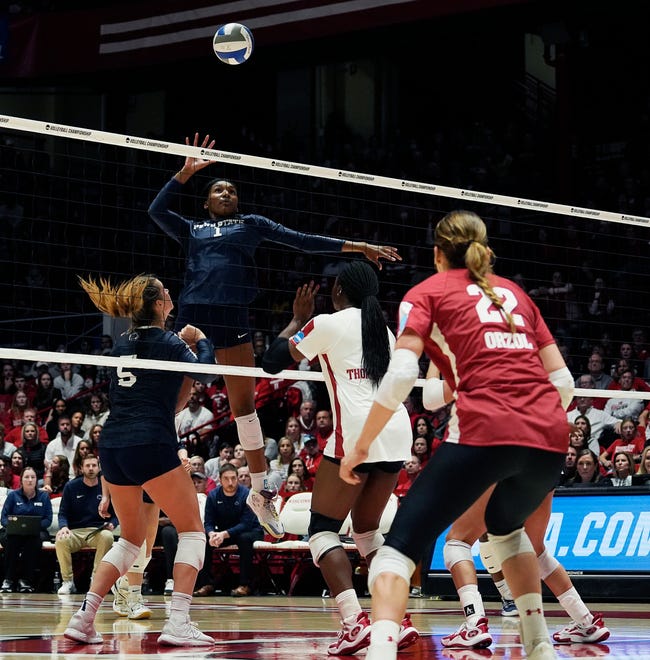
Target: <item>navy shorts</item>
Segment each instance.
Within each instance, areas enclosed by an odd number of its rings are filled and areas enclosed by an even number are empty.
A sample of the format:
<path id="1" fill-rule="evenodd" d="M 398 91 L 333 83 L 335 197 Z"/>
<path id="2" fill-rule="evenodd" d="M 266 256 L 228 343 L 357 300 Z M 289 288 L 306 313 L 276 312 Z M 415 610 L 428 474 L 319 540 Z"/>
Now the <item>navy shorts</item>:
<path id="1" fill-rule="evenodd" d="M 365 474 L 374 471 L 379 471 L 391 474 L 397 474 L 403 466 L 404 462 L 402 461 L 392 461 L 394 462 L 383 461 L 379 462 L 364 463 L 355 467 L 353 471 L 356 472 Z M 323 455 L 323 460 L 327 460 L 337 465 L 341 463 L 340 459 Z"/>
<path id="2" fill-rule="evenodd" d="M 175 447 L 163 445 L 138 445 L 120 448 L 99 448 L 99 454 L 102 473 L 106 480 L 111 484 L 129 486 L 133 485 L 140 486 L 150 480 L 172 470 L 181 464 Z"/>
<path id="3" fill-rule="evenodd" d="M 215 349 L 236 346 L 240 344 L 252 342 L 248 306 L 234 305 L 185 305 L 179 310 L 174 329 L 179 332 L 185 325 L 190 324 L 195 326 L 204 332 L 207 338 L 211 340 Z"/>

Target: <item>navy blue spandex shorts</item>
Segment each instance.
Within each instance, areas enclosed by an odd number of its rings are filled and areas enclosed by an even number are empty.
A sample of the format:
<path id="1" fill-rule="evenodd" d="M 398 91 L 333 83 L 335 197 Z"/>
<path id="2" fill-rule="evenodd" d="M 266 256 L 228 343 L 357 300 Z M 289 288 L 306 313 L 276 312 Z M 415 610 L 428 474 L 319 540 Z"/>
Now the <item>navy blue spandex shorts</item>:
<path id="1" fill-rule="evenodd" d="M 103 477 L 111 484 L 140 486 L 150 480 L 172 470 L 181 464 L 175 447 L 163 445 L 139 445 L 120 448 L 98 449 Z"/>
<path id="2" fill-rule="evenodd" d="M 179 311 L 175 323 L 175 328 L 177 332 L 188 324 L 198 327 L 212 342 L 215 349 L 229 347 L 251 342 L 252 338 L 250 329 L 249 312 L 248 306 L 234 305 L 184 305 Z"/>

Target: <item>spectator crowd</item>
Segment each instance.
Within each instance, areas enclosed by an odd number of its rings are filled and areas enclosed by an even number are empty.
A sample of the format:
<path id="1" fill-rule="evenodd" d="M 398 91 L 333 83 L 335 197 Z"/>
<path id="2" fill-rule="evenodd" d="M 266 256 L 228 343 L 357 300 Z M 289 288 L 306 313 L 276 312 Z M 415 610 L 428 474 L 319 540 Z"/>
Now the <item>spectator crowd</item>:
<path id="1" fill-rule="evenodd" d="M 119 520 L 98 517 L 96 501 L 101 498 L 100 467 L 97 457 L 103 423 L 110 414 L 105 373 L 81 364 L 6 361 L 2 366 L 2 392 L 0 396 L 0 493 L 3 501 L 0 534 L 3 557 L 2 592 L 17 591 L 29 593 L 35 589 L 35 560 L 41 543 L 54 539 L 62 580 L 59 593 L 75 593 L 71 555 L 84 547 L 96 548 L 95 567 L 110 546 Z M 650 359 L 643 331 L 633 328 L 629 339 L 606 351 L 596 343 L 583 371 L 574 374 L 577 388 L 603 391 L 603 397 L 577 395 L 567 411 L 568 428 L 566 463 L 557 481 L 560 488 L 621 487 L 650 483 L 650 386 L 646 380 Z M 265 537 L 262 529 L 243 503 L 251 482 L 245 454 L 238 440 L 223 378 L 219 375 L 207 386 L 195 380 L 184 409 L 175 416 L 178 439 L 187 445 L 192 476 L 204 517 L 207 539 L 205 569 L 199 574 L 195 595 L 212 595 L 218 587 L 210 572 L 212 551 L 236 543 L 240 549 L 240 583 L 230 591 L 234 596 L 250 594 L 254 541 Z M 286 381 L 269 397 L 269 378 L 258 378 L 256 400 L 264 431 L 268 481 L 280 496 L 280 506 L 295 493 L 310 491 L 328 439 L 334 432 L 332 409 L 325 389 L 313 381 Z M 452 405 L 433 411 L 423 409 L 419 388 L 414 388 L 405 402 L 412 423 L 412 454 L 400 471 L 394 493 L 400 501 L 442 442 Z M 158 539 L 166 558 L 165 593 L 174 589 L 171 573 L 177 540 L 176 531 L 161 511 Z M 9 520 L 17 511 L 41 517 L 41 523 L 31 536 L 13 536 Z M 622 392 L 648 392 L 647 397 L 631 399 L 620 396 Z M 59 523 L 54 529 L 52 507 L 54 501 Z M 316 363 L 301 365 L 303 369 L 318 368 Z M 216 503 L 231 502 L 225 511 Z M 102 338 L 105 350 L 111 337 Z"/>

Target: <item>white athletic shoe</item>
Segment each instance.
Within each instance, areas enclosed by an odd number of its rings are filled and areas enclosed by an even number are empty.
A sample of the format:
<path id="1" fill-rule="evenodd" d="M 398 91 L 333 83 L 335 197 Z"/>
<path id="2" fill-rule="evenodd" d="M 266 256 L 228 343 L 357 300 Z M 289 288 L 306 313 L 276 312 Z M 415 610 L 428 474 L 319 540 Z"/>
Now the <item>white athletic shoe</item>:
<path id="1" fill-rule="evenodd" d="M 528 656 L 528 660 L 556 660 L 557 656 L 551 642 L 543 641 L 536 645 L 532 651 Z"/>
<path id="2" fill-rule="evenodd" d="M 152 613 L 151 609 L 145 605 L 143 597 L 141 593 L 134 594 L 136 593 L 129 592 L 129 597 L 127 601 L 127 604 L 129 611 L 127 615 L 128 619 L 135 620 L 147 619 L 151 617 Z"/>
<path id="3" fill-rule="evenodd" d="M 130 612 L 128 602 L 129 588 L 128 579 L 126 576 L 122 576 L 110 587 L 114 595 L 112 606 L 113 611 L 120 616 L 124 617 L 128 616 Z"/>
<path id="4" fill-rule="evenodd" d="M 93 623 L 85 621 L 81 614 L 75 613 L 69 622 L 67 627 L 64 632 L 64 636 L 69 639 L 84 644 L 101 644 L 103 640 L 102 636 L 96 631 Z"/>
<path id="5" fill-rule="evenodd" d="M 552 635 L 554 641 L 559 644 L 582 643 L 599 643 L 604 641 L 610 637 L 610 631 L 605 625 L 601 614 L 594 613 L 592 623 L 587 625 L 583 625 L 573 622 Z"/>
<path id="6" fill-rule="evenodd" d="M 171 595 L 174 589 L 174 580 L 172 579 L 167 579 L 165 583 L 164 590 L 164 595 Z"/>
<path id="7" fill-rule="evenodd" d="M 56 593 L 59 595 L 68 595 L 76 593 L 76 589 L 73 581 L 63 581 L 61 586 Z"/>
<path id="8" fill-rule="evenodd" d="M 354 619 L 342 621 L 342 627 L 338 635 L 337 639 L 328 646 L 328 655 L 352 655 L 365 648 L 370 644 L 371 625 L 367 613 L 362 611 L 358 613 Z"/>
<path id="9" fill-rule="evenodd" d="M 468 626 L 465 621 L 459 629 L 455 632 L 443 637 L 440 641 L 444 647 L 460 648 L 487 648 L 493 641 L 488 629 L 488 618 L 482 617 L 477 622 L 475 626 Z"/>
<path id="10" fill-rule="evenodd" d="M 258 491 L 251 489 L 246 501 L 248 505 L 256 515 L 261 526 L 272 536 L 276 538 L 282 538 L 284 535 L 284 529 L 279 517 L 274 501 L 277 497 L 277 493 L 266 490 Z"/>
<path id="11" fill-rule="evenodd" d="M 409 614 L 406 612 L 401 623 L 398 641 L 398 650 L 400 651 L 414 644 L 420 637 L 418 630 L 413 625 Z"/>
<path id="12" fill-rule="evenodd" d="M 177 646 L 206 646 L 216 644 L 216 640 L 209 636 L 203 633 L 194 626 L 189 619 L 181 625 L 177 625 L 168 620 L 162 628 L 161 634 L 158 638 L 157 642 L 162 645 Z"/>

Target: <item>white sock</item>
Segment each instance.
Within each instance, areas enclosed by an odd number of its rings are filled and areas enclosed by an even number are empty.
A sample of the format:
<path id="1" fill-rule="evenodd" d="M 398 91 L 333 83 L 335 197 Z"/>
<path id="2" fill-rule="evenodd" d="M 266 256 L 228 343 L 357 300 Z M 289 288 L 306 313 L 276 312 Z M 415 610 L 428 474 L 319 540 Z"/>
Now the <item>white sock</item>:
<path id="1" fill-rule="evenodd" d="M 103 602 L 103 598 L 97 594 L 89 591 L 86 595 L 84 600 L 79 610 L 79 612 L 85 619 L 93 621 L 102 602 Z"/>
<path id="2" fill-rule="evenodd" d="M 347 589 L 336 596 L 335 598 L 342 622 L 352 617 L 356 617 L 362 610 L 358 600 L 357 595 L 354 589 Z"/>
<path id="3" fill-rule="evenodd" d="M 169 622 L 176 624 L 184 624 L 189 618 L 189 610 L 191 602 L 191 595 L 176 591 L 172 592 L 170 608 Z"/>
<path id="4" fill-rule="evenodd" d="M 528 656 L 541 641 L 550 642 L 548 630 L 544 617 L 541 593 L 527 593 L 515 599 L 516 606 L 519 612 L 521 632 L 521 640 Z"/>
<path id="5" fill-rule="evenodd" d="M 593 620 L 593 616 L 574 587 L 558 596 L 559 603 L 573 620 L 577 623 L 581 625 L 587 626 L 591 624 Z"/>
<path id="6" fill-rule="evenodd" d="M 495 582 L 495 585 L 499 592 L 502 599 L 507 600 L 514 600 L 511 592 L 509 587 L 504 579 Z"/>
<path id="7" fill-rule="evenodd" d="M 251 476 L 251 482 L 252 489 L 259 492 L 264 489 L 265 484 L 266 472 L 252 472 L 250 476 Z"/>
<path id="8" fill-rule="evenodd" d="M 371 630 L 371 642 L 366 655 L 366 660 L 396 660 L 397 656 L 397 646 L 400 628 L 400 624 L 389 620 L 378 620 L 372 623 Z"/>
<path id="9" fill-rule="evenodd" d="M 485 617 L 484 607 L 481 595 L 476 584 L 469 584 L 458 589 L 458 594 L 463 611 L 467 621 L 468 626 L 474 627 L 480 618 Z"/>

